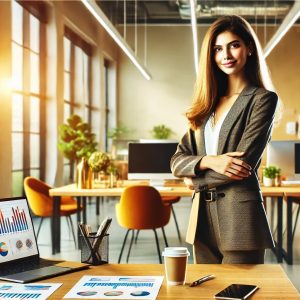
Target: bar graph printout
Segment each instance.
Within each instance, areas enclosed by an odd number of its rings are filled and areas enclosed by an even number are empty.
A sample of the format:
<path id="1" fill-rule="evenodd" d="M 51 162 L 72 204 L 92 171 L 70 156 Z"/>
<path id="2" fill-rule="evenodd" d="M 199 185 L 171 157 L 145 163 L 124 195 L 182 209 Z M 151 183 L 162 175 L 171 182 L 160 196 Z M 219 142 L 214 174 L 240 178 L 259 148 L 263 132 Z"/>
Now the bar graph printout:
<path id="1" fill-rule="evenodd" d="M 46 299 L 56 290 L 61 286 L 61 283 L 38 283 L 28 284 L 6 283 L 0 283 L 0 299 L 16 299 L 14 300 L 21 299 L 35 299 L 42 300 Z"/>
<path id="2" fill-rule="evenodd" d="M 154 300 L 157 296 L 163 280 L 163 276 L 83 276 L 77 283 L 63 298 L 90 299 L 141 299 Z"/>
<path id="3" fill-rule="evenodd" d="M 1 201 L 0 204 L 0 263 L 21 258 L 38 254 L 35 238 L 27 202 L 26 203 L 26 199 L 17 199 L 19 200 L 7 201 Z"/>

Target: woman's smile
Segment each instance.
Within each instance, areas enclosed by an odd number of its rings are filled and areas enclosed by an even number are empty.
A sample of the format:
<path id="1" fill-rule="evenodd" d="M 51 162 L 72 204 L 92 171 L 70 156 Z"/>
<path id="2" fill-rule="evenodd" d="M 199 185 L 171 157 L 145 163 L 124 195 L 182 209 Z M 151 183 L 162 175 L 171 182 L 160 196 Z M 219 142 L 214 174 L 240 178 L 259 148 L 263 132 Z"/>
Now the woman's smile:
<path id="1" fill-rule="evenodd" d="M 231 68 L 235 65 L 236 61 L 230 61 L 228 62 L 222 64 L 222 65 L 227 68 Z"/>

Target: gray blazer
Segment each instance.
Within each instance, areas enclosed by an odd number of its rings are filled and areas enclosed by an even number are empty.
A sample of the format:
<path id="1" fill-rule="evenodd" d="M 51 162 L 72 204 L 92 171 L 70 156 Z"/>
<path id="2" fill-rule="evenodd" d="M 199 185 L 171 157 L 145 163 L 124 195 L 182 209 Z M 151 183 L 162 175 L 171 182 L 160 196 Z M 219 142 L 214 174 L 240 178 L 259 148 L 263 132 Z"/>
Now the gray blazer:
<path id="1" fill-rule="evenodd" d="M 241 181 L 233 180 L 226 176 L 209 169 L 204 171 L 195 170 L 196 166 L 205 154 L 204 128 L 208 118 L 203 123 L 199 130 L 189 130 L 178 145 L 177 150 L 171 160 L 171 168 L 174 175 L 178 177 L 192 177 L 196 194 L 193 201 L 186 240 L 191 244 L 195 242 L 197 226 L 201 226 L 201 220 L 198 220 L 198 214 L 201 198 L 201 192 L 215 187 L 218 192 L 223 192 L 226 196 L 217 200 L 218 219 L 222 250 L 253 250 L 274 247 L 274 242 L 268 224 L 262 201 L 262 197 L 257 176 L 257 170 L 260 164 L 262 154 L 266 145 L 270 139 L 273 121 L 278 99 L 276 94 L 261 88 L 248 86 L 241 93 L 229 111 L 221 127 L 218 146 L 218 154 L 236 151 L 242 151 L 246 153 L 241 159 L 248 163 L 252 168 L 252 173 L 248 178 Z"/>

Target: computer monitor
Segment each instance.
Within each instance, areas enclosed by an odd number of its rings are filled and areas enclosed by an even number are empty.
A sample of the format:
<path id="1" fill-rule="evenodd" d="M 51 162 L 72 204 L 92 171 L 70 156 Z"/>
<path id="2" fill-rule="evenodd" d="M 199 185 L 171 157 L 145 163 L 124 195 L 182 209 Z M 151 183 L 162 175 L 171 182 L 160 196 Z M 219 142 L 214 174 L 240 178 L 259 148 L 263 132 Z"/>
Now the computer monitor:
<path id="1" fill-rule="evenodd" d="M 178 179 L 171 173 L 170 164 L 170 160 L 176 151 L 178 143 L 176 142 L 158 142 L 152 143 L 146 142 L 148 143 L 129 143 L 128 145 L 129 149 L 128 154 L 128 179 L 150 180 L 150 184 L 157 186 L 163 185 L 165 180 L 172 179 Z"/>
<path id="2" fill-rule="evenodd" d="M 286 180 L 300 180 L 300 141 L 291 140 L 293 141 L 270 141 L 267 147 L 267 166 L 274 165 L 281 169 L 281 174 L 286 177 Z"/>

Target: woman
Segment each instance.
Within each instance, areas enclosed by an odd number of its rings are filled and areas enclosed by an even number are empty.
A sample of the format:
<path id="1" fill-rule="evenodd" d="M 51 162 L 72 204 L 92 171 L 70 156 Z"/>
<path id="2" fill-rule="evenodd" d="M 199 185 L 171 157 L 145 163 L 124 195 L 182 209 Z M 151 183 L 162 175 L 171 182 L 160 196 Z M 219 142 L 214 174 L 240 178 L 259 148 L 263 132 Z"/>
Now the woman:
<path id="1" fill-rule="evenodd" d="M 257 176 L 257 172 L 263 151 L 270 138 L 274 116 L 277 104 L 277 94 L 266 90 L 268 74 L 263 75 L 263 71 L 267 69 L 262 56 L 261 49 L 254 32 L 246 21 L 238 16 L 224 16 L 214 22 L 208 30 L 204 39 L 201 52 L 199 73 L 197 79 L 193 105 L 186 115 L 190 124 L 190 130 L 184 135 L 171 161 L 172 172 L 175 176 L 183 177 L 187 186 L 195 191 L 186 240 L 194 246 L 194 259 L 196 263 L 263 263 L 265 250 L 274 246 L 273 240 L 265 214 Z"/>

